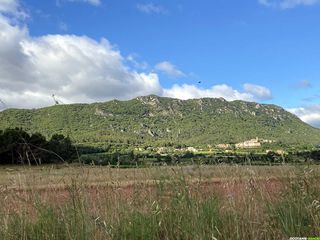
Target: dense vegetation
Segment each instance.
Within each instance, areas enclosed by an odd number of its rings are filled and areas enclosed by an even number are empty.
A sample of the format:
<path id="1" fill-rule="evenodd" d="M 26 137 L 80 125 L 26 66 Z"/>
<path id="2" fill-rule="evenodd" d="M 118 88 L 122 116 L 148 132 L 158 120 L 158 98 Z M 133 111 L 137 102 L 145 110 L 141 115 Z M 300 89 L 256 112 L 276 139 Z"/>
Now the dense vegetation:
<path id="1" fill-rule="evenodd" d="M 20 128 L 8 129 L 0 132 L 0 164 L 28 164 L 59 163 L 76 161 L 86 164 L 116 166 L 126 167 L 143 166 L 151 166 L 174 165 L 178 164 L 183 165 L 195 164 L 200 165 L 205 164 L 209 165 L 223 163 L 238 164 L 261 165 L 273 165 L 287 163 L 302 163 L 309 162 L 318 163 L 320 160 L 320 148 L 316 149 L 304 151 L 289 152 L 282 154 L 271 151 L 267 153 L 263 152 L 212 152 L 214 153 L 204 152 L 194 153 L 189 151 L 173 152 L 164 154 L 160 154 L 152 151 L 135 152 L 131 150 L 122 150 L 110 147 L 107 149 L 79 146 L 73 146 L 70 139 L 60 134 L 54 134 L 48 142 L 43 135 L 38 133 L 30 134 Z"/>
<path id="2" fill-rule="evenodd" d="M 302 164 L 309 163 L 320 164 L 320 149 L 314 149 L 314 150 L 291 152 L 282 155 L 273 151 L 266 153 L 255 153 L 251 152 L 247 153 L 221 153 L 195 153 L 189 152 L 170 154 L 144 153 L 135 153 L 131 151 L 125 152 L 107 152 L 92 154 L 84 154 L 80 156 L 81 163 L 107 166 L 134 167 L 137 166 L 152 166 L 177 165 L 214 165 L 223 163 L 245 165 L 281 165 L 286 163 L 295 164 Z"/>
<path id="3" fill-rule="evenodd" d="M 66 160 L 70 160 L 75 154 L 75 149 L 71 142 L 69 138 L 64 136 L 60 134 L 54 134 L 48 142 L 45 137 L 39 133 L 29 134 L 25 131 L 21 129 L 17 128 L 15 129 L 7 129 L 3 131 L 0 130 L 0 164 L 27 164 L 58 163 L 62 162 Z"/>
<path id="4" fill-rule="evenodd" d="M 257 137 L 274 141 L 281 146 L 293 146 L 318 145 L 320 141 L 320 130 L 312 127 L 303 122 L 294 115 L 277 106 L 240 101 L 229 102 L 222 99 L 209 98 L 189 100 L 182 100 L 152 96 L 141 97 L 128 101 L 119 101 L 115 100 L 103 103 L 60 105 L 39 109 L 26 110 L 10 109 L 0 112 L 0 129 L 20 127 L 31 133 L 38 132 L 49 138 L 54 134 L 61 134 L 69 136 L 78 144 L 105 148 L 116 145 L 123 146 L 122 149 L 133 148 L 139 146 L 175 146 L 183 144 L 188 146 L 203 147 L 224 143 L 237 143 Z"/>

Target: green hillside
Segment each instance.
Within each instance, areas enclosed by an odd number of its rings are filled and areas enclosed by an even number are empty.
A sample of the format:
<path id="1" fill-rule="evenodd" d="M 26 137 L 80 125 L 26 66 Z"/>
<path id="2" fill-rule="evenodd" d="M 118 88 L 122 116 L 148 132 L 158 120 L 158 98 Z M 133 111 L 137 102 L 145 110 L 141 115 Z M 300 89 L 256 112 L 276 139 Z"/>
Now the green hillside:
<path id="1" fill-rule="evenodd" d="M 204 146 L 209 144 L 213 145 L 223 143 L 236 143 L 257 137 L 291 145 L 320 144 L 320 130 L 312 127 L 303 122 L 294 115 L 277 106 L 240 101 L 229 102 L 223 99 L 208 98 L 189 100 L 181 100 L 161 97 L 150 95 L 151 96 L 140 97 L 127 101 L 119 101 L 115 100 L 103 103 L 83 104 L 59 105 L 45 108 L 28 110 L 10 109 L 0 112 L 0 129 L 11 127 L 21 127 L 31 132 L 39 132 L 48 137 L 55 133 L 60 133 L 70 136 L 74 141 L 88 145 L 99 145 L 107 143 L 116 143 L 159 146 L 172 143 L 177 144 L 185 144 L 191 146 Z"/>

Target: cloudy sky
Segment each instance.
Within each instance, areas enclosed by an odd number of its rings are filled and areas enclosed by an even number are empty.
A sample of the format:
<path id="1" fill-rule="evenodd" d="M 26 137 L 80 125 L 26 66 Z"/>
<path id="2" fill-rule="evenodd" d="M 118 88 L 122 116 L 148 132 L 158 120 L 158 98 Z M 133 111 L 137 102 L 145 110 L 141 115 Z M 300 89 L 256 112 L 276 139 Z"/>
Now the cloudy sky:
<path id="1" fill-rule="evenodd" d="M 112 99 L 129 99 L 143 95 L 154 94 L 184 99 L 206 97 L 223 97 L 228 100 L 238 99 L 279 105 L 298 115 L 301 119 L 320 128 L 320 28 L 316 26 L 320 21 L 320 0 L 216 0 L 203 0 L 199 2 L 191 0 L 121 0 L 0 0 L 0 109 L 11 108 L 32 108 L 53 105 L 52 93 L 63 103 L 104 101 Z"/>

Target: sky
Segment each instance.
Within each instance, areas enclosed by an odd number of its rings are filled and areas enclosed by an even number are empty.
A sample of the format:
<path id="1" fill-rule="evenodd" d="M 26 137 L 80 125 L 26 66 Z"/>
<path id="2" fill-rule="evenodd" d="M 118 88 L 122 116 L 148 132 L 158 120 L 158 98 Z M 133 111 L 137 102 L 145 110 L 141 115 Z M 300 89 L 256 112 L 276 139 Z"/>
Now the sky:
<path id="1" fill-rule="evenodd" d="M 0 109 L 13 108 L 35 108 L 54 105 L 52 95 L 62 103 L 90 102 L 105 101 L 113 99 L 127 100 L 138 96 L 154 94 L 161 96 L 185 99 L 208 97 L 222 97 L 230 101 L 237 99 L 278 105 L 297 115 L 304 121 L 316 127 L 320 127 L 320 27 L 320 0 L 200 0 L 72 0 L 0 0 Z"/>

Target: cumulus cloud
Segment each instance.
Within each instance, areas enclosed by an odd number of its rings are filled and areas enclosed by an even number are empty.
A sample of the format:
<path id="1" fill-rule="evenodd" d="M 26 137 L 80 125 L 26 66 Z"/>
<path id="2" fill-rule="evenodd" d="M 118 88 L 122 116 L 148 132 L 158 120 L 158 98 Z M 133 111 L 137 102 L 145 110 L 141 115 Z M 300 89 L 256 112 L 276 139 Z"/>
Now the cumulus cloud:
<path id="1" fill-rule="evenodd" d="M 176 78 L 185 77 L 186 75 L 185 73 L 180 70 L 174 65 L 170 62 L 168 61 L 164 61 L 157 64 L 156 63 L 155 69 L 156 71 L 161 72 L 172 78 Z"/>
<path id="2" fill-rule="evenodd" d="M 17 10 L 19 5 L 17 1 L 13 0 L 0 0 L 0 12 L 14 13 L 18 11 Z"/>
<path id="3" fill-rule="evenodd" d="M 136 6 L 139 11 L 144 13 L 151 14 L 165 14 L 167 11 L 163 6 L 157 5 L 153 3 L 147 3 L 143 4 L 137 4 L 137 6 Z"/>
<path id="4" fill-rule="evenodd" d="M 138 95 L 155 94 L 161 95 L 162 91 L 157 74 L 153 73 L 140 73 L 136 71 L 131 71 L 125 66 L 123 58 L 118 50 L 113 47 L 105 38 L 98 42 L 85 36 L 63 35 L 48 35 L 36 38 L 30 36 L 27 28 L 11 24 L 9 20 L 0 14 L 0 87 L 1 85 L 0 98 L 6 103 L 8 107 L 36 107 L 49 105 L 50 96 L 54 93 L 62 98 L 66 103 L 71 102 L 86 102 L 101 101 L 115 98 L 120 99 L 127 99 L 132 98 Z"/>
<path id="5" fill-rule="evenodd" d="M 24 11 L 22 9 L 18 1 L 19 0 L 0 0 L 0 14 L 3 15 L 10 16 L 11 19 L 10 20 L 24 19 L 24 18 L 28 17 L 28 14 Z"/>
<path id="6" fill-rule="evenodd" d="M 320 104 L 316 105 L 306 107 L 294 108 L 289 109 L 287 110 L 296 115 L 303 121 L 315 127 L 316 127 L 320 128 Z"/>
<path id="7" fill-rule="evenodd" d="M 169 89 L 164 89 L 164 96 L 182 99 L 188 99 L 208 97 L 219 98 L 221 97 L 229 101 L 236 100 L 255 101 L 260 99 L 260 93 L 244 91 L 240 91 L 233 88 L 225 84 L 215 85 L 208 89 L 202 89 L 194 85 L 182 84 L 184 85 L 175 85 Z"/>
<path id="8" fill-rule="evenodd" d="M 178 85 L 165 89 L 161 86 L 158 75 L 154 72 L 138 71 L 137 69 L 145 68 L 144 64 L 138 67 L 139 63 L 134 55 L 123 57 L 118 49 L 116 48 L 105 38 L 97 41 L 85 36 L 67 35 L 46 35 L 38 37 L 31 36 L 27 27 L 22 24 L 14 24 L 7 16 L 0 13 L 0 109 L 11 107 L 30 108 L 47 106 L 54 104 L 51 94 L 55 94 L 62 103 L 87 102 L 104 101 L 112 99 L 129 99 L 139 96 L 153 94 L 183 99 L 207 97 L 222 97 L 228 100 L 234 100 L 238 99 L 251 101 L 258 100 L 267 95 L 268 90 L 260 86 L 246 87 L 241 91 L 224 84 L 212 86 L 206 90 L 192 85 Z M 163 62 L 156 65 L 157 70 L 175 77 L 180 77 L 186 75 L 169 62 Z M 15 11 L 10 7 L 6 7 L 7 11 Z M 129 61 L 133 67 L 129 67 Z"/>
<path id="9" fill-rule="evenodd" d="M 299 6 L 309 6 L 317 4 L 320 2 L 320 0 L 258 0 L 260 4 L 261 4 L 268 7 L 272 7 L 284 9 L 288 9 L 293 8 Z"/>
<path id="10" fill-rule="evenodd" d="M 268 88 L 258 85 L 246 83 L 246 84 L 243 85 L 244 90 L 248 93 L 252 94 L 256 99 L 261 100 L 268 100 L 272 99 L 272 94 L 270 90 Z"/>

